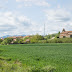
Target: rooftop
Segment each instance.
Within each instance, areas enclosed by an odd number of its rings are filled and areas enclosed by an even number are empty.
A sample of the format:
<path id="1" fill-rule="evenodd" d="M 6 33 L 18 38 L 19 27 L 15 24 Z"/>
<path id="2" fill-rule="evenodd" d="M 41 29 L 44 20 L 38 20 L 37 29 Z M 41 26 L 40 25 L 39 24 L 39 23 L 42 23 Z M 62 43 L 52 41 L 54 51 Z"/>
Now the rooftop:
<path id="1" fill-rule="evenodd" d="M 65 34 L 72 33 L 72 31 L 64 31 L 66 32 L 61 32 L 61 34 Z"/>

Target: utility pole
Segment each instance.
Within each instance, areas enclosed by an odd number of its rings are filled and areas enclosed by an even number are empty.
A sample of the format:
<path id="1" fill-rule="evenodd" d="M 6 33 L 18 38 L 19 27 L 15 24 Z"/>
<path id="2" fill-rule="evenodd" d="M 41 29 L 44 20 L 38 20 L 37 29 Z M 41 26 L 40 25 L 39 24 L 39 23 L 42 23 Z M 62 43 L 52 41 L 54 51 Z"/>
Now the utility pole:
<path id="1" fill-rule="evenodd" d="M 45 22 L 44 24 L 44 37 L 45 35 Z"/>

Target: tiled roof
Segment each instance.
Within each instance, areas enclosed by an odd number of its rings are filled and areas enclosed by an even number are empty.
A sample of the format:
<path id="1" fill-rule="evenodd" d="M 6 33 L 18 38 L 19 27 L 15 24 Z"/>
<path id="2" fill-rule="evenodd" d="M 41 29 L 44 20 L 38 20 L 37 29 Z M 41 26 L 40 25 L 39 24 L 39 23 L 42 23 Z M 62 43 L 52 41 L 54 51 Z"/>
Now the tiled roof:
<path id="1" fill-rule="evenodd" d="M 23 36 L 17 36 L 17 38 L 23 38 Z"/>
<path id="2" fill-rule="evenodd" d="M 26 41 L 30 41 L 30 39 L 26 39 Z"/>
<path id="3" fill-rule="evenodd" d="M 16 38 L 16 36 L 11 36 L 13 37 L 7 37 L 10 38 Z"/>
<path id="4" fill-rule="evenodd" d="M 72 31 L 64 31 L 66 32 L 62 32 L 61 34 L 65 34 L 72 33 Z"/>
<path id="5" fill-rule="evenodd" d="M 29 36 L 25 36 L 22 38 L 31 37 Z"/>
<path id="6" fill-rule="evenodd" d="M 8 37 L 11 38 L 23 38 L 23 36 L 11 36 L 13 37 Z"/>

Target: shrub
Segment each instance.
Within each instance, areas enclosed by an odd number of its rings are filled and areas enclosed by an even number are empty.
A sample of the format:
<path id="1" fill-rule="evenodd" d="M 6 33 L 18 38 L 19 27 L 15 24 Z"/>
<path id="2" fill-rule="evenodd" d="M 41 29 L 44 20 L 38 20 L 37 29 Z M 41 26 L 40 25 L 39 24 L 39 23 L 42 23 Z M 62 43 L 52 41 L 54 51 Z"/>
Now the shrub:
<path id="1" fill-rule="evenodd" d="M 1 44 L 4 45 L 12 44 L 10 43 L 14 40 L 11 38 L 5 38 Z"/>
<path id="2" fill-rule="evenodd" d="M 43 72 L 53 72 L 57 69 L 55 67 L 51 66 L 46 66 L 41 69 L 42 71 Z"/>
<path id="3" fill-rule="evenodd" d="M 38 43 L 48 43 L 47 40 L 39 40 Z"/>
<path id="4" fill-rule="evenodd" d="M 20 44 L 23 44 L 24 43 L 23 39 L 21 39 L 17 42 Z"/>
<path id="5" fill-rule="evenodd" d="M 30 42 L 33 43 L 38 43 L 39 40 L 44 40 L 44 37 L 40 35 L 36 34 L 37 35 L 32 36 L 32 38 L 30 38 Z"/>
<path id="6" fill-rule="evenodd" d="M 0 45 L 1 43 L 1 42 L 4 40 L 0 39 Z"/>
<path id="7" fill-rule="evenodd" d="M 23 44 L 24 43 L 23 40 L 24 39 L 16 38 L 16 41 L 13 41 L 13 44 Z"/>
<path id="8" fill-rule="evenodd" d="M 57 39 L 48 40 L 48 43 L 72 43 L 72 38 L 55 38 Z"/>
<path id="9" fill-rule="evenodd" d="M 8 44 L 6 40 L 5 40 L 0 44 L 3 45 L 7 45 Z"/>
<path id="10" fill-rule="evenodd" d="M 32 67 L 30 72 L 53 72 L 57 69 L 55 67 L 51 66 L 47 66 L 43 67 L 42 68 L 40 67 Z"/>
<path id="11" fill-rule="evenodd" d="M 18 41 L 14 41 L 13 44 L 18 44 Z"/>

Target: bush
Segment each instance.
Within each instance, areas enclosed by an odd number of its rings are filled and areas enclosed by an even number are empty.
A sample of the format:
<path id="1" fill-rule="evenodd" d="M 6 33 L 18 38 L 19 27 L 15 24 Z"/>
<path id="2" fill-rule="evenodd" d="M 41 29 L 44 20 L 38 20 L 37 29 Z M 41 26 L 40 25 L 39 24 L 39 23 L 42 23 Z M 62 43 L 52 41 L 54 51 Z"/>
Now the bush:
<path id="1" fill-rule="evenodd" d="M 39 40 L 38 43 L 48 43 L 47 40 Z"/>
<path id="2" fill-rule="evenodd" d="M 14 41 L 13 44 L 18 44 L 18 41 Z"/>
<path id="3" fill-rule="evenodd" d="M 11 38 L 5 38 L 1 44 L 4 45 L 12 44 L 10 43 L 14 40 Z"/>
<path id="4" fill-rule="evenodd" d="M 13 41 L 13 44 L 21 44 L 22 43 L 22 39 L 18 38 L 16 38 L 16 41 Z"/>
<path id="5" fill-rule="evenodd" d="M 42 68 L 40 67 L 32 67 L 31 72 L 52 72 L 56 71 L 56 68 L 52 66 L 47 66 L 43 67 Z"/>
<path id="6" fill-rule="evenodd" d="M 24 43 L 23 39 L 21 39 L 17 42 L 20 44 L 23 44 Z"/>
<path id="7" fill-rule="evenodd" d="M 72 38 L 55 38 L 57 39 L 48 40 L 48 43 L 72 43 Z"/>
<path id="8" fill-rule="evenodd" d="M 30 42 L 33 43 L 38 43 L 39 40 L 44 40 L 44 37 L 40 35 L 36 34 L 37 35 L 32 36 L 32 38 L 30 38 Z"/>
<path id="9" fill-rule="evenodd" d="M 31 38 L 30 41 L 30 43 L 38 43 L 38 40 L 33 38 Z"/>
<path id="10" fill-rule="evenodd" d="M 6 40 L 5 40 L 0 44 L 3 45 L 7 45 L 8 44 Z"/>
<path id="11" fill-rule="evenodd" d="M 0 39 L 0 45 L 1 43 L 1 42 L 4 40 Z"/>

